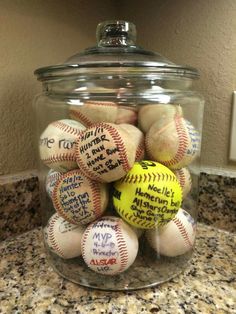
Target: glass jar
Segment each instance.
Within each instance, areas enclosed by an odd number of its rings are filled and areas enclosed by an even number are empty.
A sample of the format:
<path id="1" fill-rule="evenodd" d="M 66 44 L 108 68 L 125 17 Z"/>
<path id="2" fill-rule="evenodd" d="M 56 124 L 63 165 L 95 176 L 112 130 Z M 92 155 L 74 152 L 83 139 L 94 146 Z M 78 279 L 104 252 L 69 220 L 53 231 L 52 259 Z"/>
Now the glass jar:
<path id="1" fill-rule="evenodd" d="M 43 85 L 43 92 L 35 99 L 40 166 L 40 187 L 45 246 L 49 260 L 56 271 L 65 278 L 83 286 L 106 290 L 130 290 L 153 286 L 168 280 L 183 271 L 192 256 L 196 231 L 199 168 L 200 162 L 200 148 L 204 100 L 201 95 L 191 89 L 193 80 L 199 77 L 197 70 L 187 66 L 176 65 L 158 54 L 143 49 L 135 45 L 136 34 L 135 25 L 124 21 L 108 21 L 99 24 L 97 28 L 97 46 L 69 58 L 64 64 L 37 69 L 35 73 Z"/>

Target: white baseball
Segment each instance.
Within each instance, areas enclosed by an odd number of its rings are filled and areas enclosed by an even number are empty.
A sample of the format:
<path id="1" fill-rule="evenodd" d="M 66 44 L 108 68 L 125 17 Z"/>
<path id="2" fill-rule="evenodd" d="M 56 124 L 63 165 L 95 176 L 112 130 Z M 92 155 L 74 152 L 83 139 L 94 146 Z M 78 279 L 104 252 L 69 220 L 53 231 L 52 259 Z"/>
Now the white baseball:
<path id="1" fill-rule="evenodd" d="M 160 128 L 158 122 L 153 124 L 149 130 L 146 135 L 145 142 L 146 150 L 148 157 L 152 160 L 157 161 L 168 167 L 173 170 L 178 169 L 185 167 L 191 163 L 197 156 L 200 148 L 200 136 L 198 132 L 189 121 L 185 120 L 183 117 L 177 116 L 171 122 L 167 123 L 164 127 Z"/>
<path id="2" fill-rule="evenodd" d="M 93 127 L 88 128 L 81 133 L 77 140 L 76 147 L 76 155 L 78 166 L 85 175 L 94 180 L 101 182 L 111 182 L 117 180 L 125 175 L 133 165 L 135 161 L 136 151 L 135 145 L 130 133 L 129 133 L 118 125 L 110 123 L 101 123 L 91 126 Z"/>
<path id="3" fill-rule="evenodd" d="M 183 168 L 173 171 L 177 178 L 179 182 L 182 189 L 183 196 L 183 200 L 185 198 L 190 191 L 192 186 L 192 181 L 190 173 L 188 169 L 186 168 Z"/>
<path id="4" fill-rule="evenodd" d="M 194 220 L 189 213 L 184 210 L 180 208 L 177 214 L 174 219 L 173 219 L 166 225 L 157 229 L 151 229 L 146 231 L 146 237 L 151 247 L 159 253 L 159 254 L 171 257 L 181 255 L 191 250 L 194 244 L 195 236 L 196 232 L 194 231 L 196 226 Z"/>
<path id="5" fill-rule="evenodd" d="M 41 135 L 39 142 L 39 149 L 40 157 L 43 163 L 49 167 L 56 171 L 63 172 L 73 169 L 78 168 L 76 161 L 75 154 L 75 141 L 81 131 L 86 128 L 80 123 L 76 121 L 68 119 L 63 119 L 50 123 Z"/>
<path id="6" fill-rule="evenodd" d="M 159 128 L 162 128 L 162 126 L 167 124 L 172 121 L 174 117 L 183 115 L 182 109 L 180 105 L 168 104 L 151 104 L 149 105 L 144 105 L 140 108 L 138 116 L 139 127 L 140 127 L 142 131 L 146 133 L 154 123 L 158 123 L 159 124 Z"/>
<path id="7" fill-rule="evenodd" d="M 47 244 L 52 251 L 62 258 L 67 259 L 73 258 L 81 255 L 81 240 L 85 227 L 83 226 L 78 226 L 70 223 L 66 221 L 56 213 L 49 219 L 47 226 L 44 229 L 44 237 Z"/>
<path id="8" fill-rule="evenodd" d="M 83 259 L 88 266 L 90 268 L 96 272 L 106 275 L 112 275 L 120 273 L 129 268 L 133 263 L 137 255 L 138 249 L 138 239 L 136 234 L 129 225 L 120 218 L 111 216 L 105 216 L 94 222 L 87 227 L 83 235 L 81 243 Z"/>
<path id="9" fill-rule="evenodd" d="M 107 101 L 88 101 L 81 105 L 71 105 L 69 109 L 69 114 L 71 118 L 80 122 L 87 127 L 88 127 L 96 123 L 103 122 L 110 122 L 114 123 L 117 119 L 118 107 L 116 103 Z"/>
<path id="10" fill-rule="evenodd" d="M 117 117 L 115 123 L 118 124 L 127 124 L 125 123 L 129 124 L 136 125 L 138 120 L 138 111 L 136 107 L 126 106 L 119 105 L 118 108 Z"/>
<path id="11" fill-rule="evenodd" d="M 128 124 L 120 124 L 119 126 L 125 130 L 129 133 L 132 139 L 135 146 L 136 153 L 135 157 L 135 161 L 139 161 L 144 159 L 145 151 L 145 143 L 144 134 L 136 127 L 132 125 Z"/>
<path id="12" fill-rule="evenodd" d="M 80 225 L 88 224 L 96 219 L 102 215 L 105 210 L 107 206 L 109 197 L 108 193 L 108 189 L 107 185 L 94 181 L 90 179 L 83 175 L 79 169 L 75 169 L 63 174 L 57 181 L 53 190 L 52 197 L 52 201 L 55 208 L 59 216 L 63 217 L 67 221 L 73 224 Z"/>
<path id="13" fill-rule="evenodd" d="M 50 169 L 46 177 L 46 180 L 45 185 L 46 191 L 50 198 L 52 197 L 53 190 L 58 179 L 61 177 L 62 173 L 54 170 L 52 169 Z"/>

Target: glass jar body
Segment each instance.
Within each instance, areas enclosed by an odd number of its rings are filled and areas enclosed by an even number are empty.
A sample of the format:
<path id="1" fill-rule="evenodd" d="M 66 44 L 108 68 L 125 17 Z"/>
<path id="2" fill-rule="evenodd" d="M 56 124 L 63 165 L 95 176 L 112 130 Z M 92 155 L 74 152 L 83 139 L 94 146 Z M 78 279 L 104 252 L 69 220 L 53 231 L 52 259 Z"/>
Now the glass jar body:
<path id="1" fill-rule="evenodd" d="M 153 286 L 168 280 L 183 271 L 192 255 L 196 233 L 198 190 L 198 180 L 200 165 L 200 149 L 204 100 L 199 94 L 190 90 L 192 82 L 190 79 L 158 76 L 123 75 L 115 73 L 107 73 L 87 77 L 83 76 L 62 78 L 44 82 L 44 92 L 35 99 L 35 107 L 37 118 L 37 136 L 40 153 L 39 162 L 41 203 L 45 245 L 48 257 L 55 270 L 64 277 L 83 286 L 106 290 L 130 290 Z M 132 251 L 132 240 L 123 236 L 126 248 L 126 258 L 130 264 L 124 271 L 120 269 L 109 273 L 109 269 L 121 262 L 122 253 L 112 248 L 116 246 L 114 239 L 109 242 L 110 232 L 100 233 L 95 232 L 91 237 L 94 242 L 90 249 L 94 256 L 89 262 L 85 260 L 86 248 L 80 250 L 77 256 L 69 255 L 63 256 L 62 248 L 58 251 L 49 240 L 53 227 L 48 227 L 51 217 L 56 213 L 64 219 L 57 207 L 57 200 L 68 196 L 71 203 L 79 192 L 70 185 L 73 195 L 68 190 L 61 196 L 61 178 L 74 171 L 78 174 L 81 169 L 78 150 L 79 133 L 68 139 L 65 133 L 65 128 L 58 133 L 45 131 L 51 124 L 65 119 L 77 121 L 84 126 L 80 131 L 90 135 L 96 129 L 110 125 L 121 130 L 120 139 L 125 141 L 125 146 L 113 149 L 104 147 L 106 141 L 98 142 L 98 136 L 82 147 L 90 150 L 83 154 L 93 159 L 85 161 L 88 168 L 83 169 L 82 174 L 97 182 L 97 176 L 111 169 L 115 174 L 115 150 L 129 151 L 136 140 L 136 132 L 129 132 L 129 126 L 142 132 L 142 152 L 134 158 L 141 167 L 134 175 L 138 180 L 129 180 L 134 192 L 129 191 L 129 185 L 121 186 L 117 185 L 133 167 L 117 177 L 105 179 L 106 191 L 103 212 L 96 217 L 84 223 L 81 238 L 79 236 L 70 246 L 76 245 L 76 241 L 82 246 L 84 231 L 91 225 L 103 217 L 118 217 L 134 231 L 137 238 L 135 243 L 137 251 L 129 262 L 129 250 Z M 63 151 L 77 149 L 72 165 L 53 165 L 54 155 L 48 164 L 42 156 L 42 150 L 50 153 L 55 145 Z M 157 184 L 142 182 L 146 168 L 151 168 L 155 163 L 163 165 L 167 170 L 159 169 L 162 176 Z M 172 197 L 177 193 L 179 188 L 164 181 L 173 175 L 177 180 L 181 190 L 181 195 L 174 211 L 172 206 L 175 201 Z M 134 193 L 132 201 L 124 199 L 120 204 L 120 193 L 128 190 L 128 194 Z M 66 234 L 66 230 L 71 230 L 71 219 L 66 220 L 60 230 L 61 234 Z M 142 225 L 142 220 L 155 222 L 151 225 Z M 118 209 L 122 206 L 127 210 L 125 214 Z M 85 189 L 83 193 L 89 195 L 89 191 Z M 171 219 L 165 212 L 171 212 Z M 129 219 L 129 213 L 136 216 Z M 63 246 L 64 240 L 56 247 Z M 80 154 L 84 153 L 80 146 Z M 73 207 L 67 206 L 66 211 Z M 106 139 L 105 135 L 99 139 Z M 54 172 L 52 176 L 49 171 Z M 137 218 L 140 223 L 136 223 Z"/>

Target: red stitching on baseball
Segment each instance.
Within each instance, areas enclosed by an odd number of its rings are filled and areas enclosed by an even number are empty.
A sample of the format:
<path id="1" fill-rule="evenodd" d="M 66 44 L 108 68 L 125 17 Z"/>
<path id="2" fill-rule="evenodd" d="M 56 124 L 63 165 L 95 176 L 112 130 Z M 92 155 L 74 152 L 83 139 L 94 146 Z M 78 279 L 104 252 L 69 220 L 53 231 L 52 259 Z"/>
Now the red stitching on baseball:
<path id="1" fill-rule="evenodd" d="M 178 175 L 177 177 L 179 181 L 181 187 L 184 188 L 185 184 L 188 182 L 186 181 L 189 181 L 190 186 L 192 182 L 191 176 L 187 173 L 187 175 L 188 179 L 186 177 L 184 174 L 184 170 L 183 169 L 179 169 L 178 171 Z"/>
<path id="2" fill-rule="evenodd" d="M 186 132 L 185 128 L 182 122 L 183 120 L 184 119 L 180 116 L 176 116 L 174 120 L 175 121 L 176 129 L 179 141 L 179 143 L 177 151 L 175 156 L 171 159 L 166 161 L 162 161 L 163 164 L 168 167 L 168 166 L 172 166 L 178 164 L 184 156 L 186 152 L 189 142 L 188 136 Z"/>
<path id="3" fill-rule="evenodd" d="M 65 154 L 53 155 L 51 157 L 47 158 L 41 158 L 41 159 L 46 165 L 50 165 L 51 163 L 64 162 L 62 161 L 76 162 L 76 159 L 75 154 L 63 153 Z"/>
<path id="4" fill-rule="evenodd" d="M 149 134 L 148 132 L 145 138 L 145 146 L 147 154 L 151 161 L 152 160 L 156 160 L 155 156 L 152 154 L 150 150 L 151 148 L 149 144 Z M 172 121 L 168 123 L 163 127 L 156 132 L 156 134 L 162 133 L 163 131 L 169 127 L 170 124 L 171 126 Z M 174 119 L 178 117 L 178 115 L 176 114 Z"/>
<path id="5" fill-rule="evenodd" d="M 96 218 L 100 217 L 102 212 L 101 207 L 101 192 L 102 186 L 98 186 L 98 184 L 94 182 L 90 182 L 88 181 L 91 189 L 92 195 L 93 205 L 93 209 L 95 212 L 95 218 Z"/>
<path id="6" fill-rule="evenodd" d="M 193 245 L 190 240 L 187 232 L 183 224 L 179 218 L 175 217 L 173 220 L 173 221 L 176 225 L 180 232 L 180 233 L 182 236 L 184 240 L 186 245 L 192 247 Z"/>
<path id="7" fill-rule="evenodd" d="M 70 114 L 71 112 L 73 116 L 74 114 L 74 117 L 79 119 L 83 124 L 88 127 L 92 126 L 95 122 L 90 119 L 86 116 L 80 111 L 78 110 L 82 109 L 82 111 L 85 105 L 85 108 L 87 104 L 88 106 L 92 105 L 95 105 L 107 107 L 117 107 L 117 105 L 116 104 L 112 102 L 108 102 L 92 101 L 87 101 L 89 102 L 85 102 L 82 106 L 77 108 L 77 110 L 75 109 L 70 109 Z"/>
<path id="8" fill-rule="evenodd" d="M 47 184 L 51 184 L 53 183 L 58 179 L 59 179 L 62 174 L 57 172 L 58 173 L 53 173 L 48 175 L 46 180 Z"/>
<path id="9" fill-rule="evenodd" d="M 50 219 L 48 230 L 48 237 L 50 242 L 52 243 L 53 249 L 59 252 L 59 255 L 60 253 L 62 257 L 66 257 L 65 256 L 63 252 L 59 246 L 59 245 L 56 240 L 54 236 L 53 229 L 53 228 L 55 224 L 59 218 L 59 216 L 55 215 Z"/>
<path id="10" fill-rule="evenodd" d="M 117 130 L 112 126 L 107 124 L 101 123 L 100 126 L 105 128 L 110 134 L 114 141 L 116 146 L 118 147 L 118 152 L 119 156 L 121 159 L 121 163 L 123 168 L 125 172 L 128 172 L 130 170 L 131 166 L 129 163 L 126 152 L 126 149 L 122 138 Z"/>
<path id="11" fill-rule="evenodd" d="M 115 232 L 116 233 L 116 237 L 119 251 L 120 259 L 120 263 L 121 265 L 118 271 L 119 272 L 121 272 L 125 270 L 127 266 L 128 260 L 128 251 L 127 246 L 122 234 L 120 227 L 120 221 L 119 223 L 118 221 L 117 226 L 118 227 Z"/>
<path id="12" fill-rule="evenodd" d="M 144 136 L 143 136 L 140 143 L 139 144 L 136 151 L 135 161 L 139 161 L 144 157 L 145 151 L 145 141 Z"/>
<path id="13" fill-rule="evenodd" d="M 61 130 L 67 133 L 75 135 L 80 135 L 78 134 L 82 131 L 78 129 L 78 128 L 70 126 L 61 121 L 56 121 L 52 123 L 53 126 L 60 129 Z"/>
<path id="14" fill-rule="evenodd" d="M 89 225 L 86 229 L 82 237 L 81 244 L 81 250 L 82 256 L 86 264 L 91 268 L 89 265 L 89 262 L 86 257 L 85 253 L 85 249 L 86 241 L 89 235 L 89 233 L 92 227 L 92 225 Z"/>
<path id="15" fill-rule="evenodd" d="M 80 111 L 72 109 L 70 109 L 70 116 L 71 116 L 76 119 L 77 119 L 83 123 L 86 127 L 90 127 L 94 122 L 92 121 L 82 113 Z"/>
<path id="16" fill-rule="evenodd" d="M 185 186 L 186 180 L 185 179 L 187 178 L 185 178 L 183 169 L 179 169 L 178 172 L 178 176 L 177 177 L 179 180 L 180 186 L 183 188 Z"/>

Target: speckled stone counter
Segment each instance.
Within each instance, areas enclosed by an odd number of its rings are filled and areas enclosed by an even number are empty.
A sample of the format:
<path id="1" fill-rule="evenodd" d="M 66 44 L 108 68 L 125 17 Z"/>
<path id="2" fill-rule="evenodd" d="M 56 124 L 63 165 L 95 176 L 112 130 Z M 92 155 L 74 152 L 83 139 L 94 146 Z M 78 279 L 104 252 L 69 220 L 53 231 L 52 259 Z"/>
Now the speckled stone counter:
<path id="1" fill-rule="evenodd" d="M 227 313 L 236 313 L 236 262 L 235 258 L 236 242 L 236 235 L 211 227 L 199 224 L 196 248 L 193 259 L 183 274 L 157 287 L 129 292 L 111 292 L 92 290 L 78 286 L 58 276 L 49 265 L 46 259 L 42 242 L 41 230 L 37 229 L 7 240 L 1 243 L 0 248 L 1 255 L 0 264 L 0 313 L 15 314 L 22 313 L 48 314 L 75 313 L 79 314 L 90 313 L 100 313 L 107 314 L 126 313 L 130 314 L 143 313 L 192 313 L 216 314 Z"/>
<path id="2" fill-rule="evenodd" d="M 198 217 L 200 221 L 210 225 L 210 224 L 222 229 L 226 229 L 227 231 L 236 232 L 236 177 L 231 177 L 226 175 L 217 175 L 213 174 L 201 173 L 199 183 L 199 198 Z"/>
<path id="3" fill-rule="evenodd" d="M 41 223 L 40 215 L 39 210 L 39 187 L 37 173 L 31 172 L 26 172 L 15 175 L 8 175 L 0 177 L 0 240 L 3 240 L 10 236 L 22 233 L 32 229 L 40 225 Z"/>

